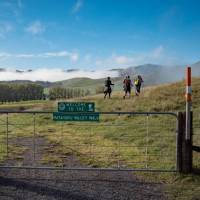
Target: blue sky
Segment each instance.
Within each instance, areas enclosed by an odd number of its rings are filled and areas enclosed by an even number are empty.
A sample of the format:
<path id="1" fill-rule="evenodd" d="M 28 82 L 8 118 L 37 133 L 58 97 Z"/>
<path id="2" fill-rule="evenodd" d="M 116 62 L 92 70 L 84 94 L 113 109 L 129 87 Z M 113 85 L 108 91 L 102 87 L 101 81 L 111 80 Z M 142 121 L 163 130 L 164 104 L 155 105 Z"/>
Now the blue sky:
<path id="1" fill-rule="evenodd" d="M 200 60 L 200 16 L 199 12 L 200 4 L 200 0 L 0 0 L 0 68 L 30 69 L 53 68 L 69 69 L 76 68 L 88 70 L 95 69 L 110 69 L 118 67 L 122 67 L 133 66 L 147 63 L 151 63 L 167 65 L 178 65 L 195 63 Z"/>

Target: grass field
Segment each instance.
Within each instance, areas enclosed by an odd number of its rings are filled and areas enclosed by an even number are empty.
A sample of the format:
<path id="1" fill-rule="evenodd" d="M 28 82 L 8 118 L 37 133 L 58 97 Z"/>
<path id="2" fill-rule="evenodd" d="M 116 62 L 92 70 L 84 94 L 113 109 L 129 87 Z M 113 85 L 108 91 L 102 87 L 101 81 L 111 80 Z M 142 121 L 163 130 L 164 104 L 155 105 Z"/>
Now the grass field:
<path id="1" fill-rule="evenodd" d="M 94 167 L 122 167 L 169 169 L 175 169 L 175 141 L 176 119 L 170 116 L 132 116 L 128 115 L 122 116 L 101 116 L 100 123 L 66 123 L 52 122 L 52 115 L 41 115 L 35 115 L 35 130 L 36 136 L 44 137 L 48 144 L 54 144 L 54 147 L 48 150 L 41 160 L 41 164 L 46 164 L 50 163 L 56 166 L 64 166 L 64 158 L 69 155 L 75 154 L 83 165 Z M 131 99 L 122 100 L 123 92 L 114 92 L 111 99 L 103 99 L 103 95 L 99 95 L 87 97 L 80 99 L 74 99 L 70 101 L 84 101 L 95 102 L 96 107 L 96 111 L 169 111 L 176 112 L 185 110 L 185 102 L 184 95 L 185 89 L 184 82 L 179 82 L 174 84 L 150 87 L 147 87 L 142 90 L 141 96 L 137 97 L 132 95 Z M 183 175 L 165 173 L 159 174 L 153 174 L 139 173 L 137 175 L 149 180 L 158 180 L 167 183 L 166 192 L 167 190 L 171 199 L 181 199 L 186 196 L 186 199 L 198 199 L 200 196 L 200 179 L 198 175 L 183 176 Z M 9 114 L 9 140 L 32 137 L 34 132 L 34 117 L 30 114 Z M 51 101 L 29 101 L 31 102 L 8 103 L 0 106 L 0 110 L 38 110 L 53 111 L 57 110 L 57 102 Z M 199 113 L 200 109 L 200 79 L 194 77 L 193 82 L 193 100 L 194 122 L 194 133 L 193 140 L 195 145 L 200 145 L 200 117 Z M 0 148 L 0 160 L 5 160 L 7 155 L 5 142 L 6 138 L 6 115 L 1 115 L 0 120 L 1 127 L 0 132 L 1 147 Z M 21 156 L 27 147 L 20 147 L 11 143 L 9 145 L 9 154 L 10 158 L 18 158 L 20 166 L 22 160 Z M 194 166 L 200 167 L 200 154 L 194 153 Z"/>
<path id="2" fill-rule="evenodd" d="M 103 86 L 106 79 L 106 78 L 99 79 L 81 78 L 76 78 L 72 79 L 59 82 L 55 82 L 58 84 L 62 86 L 62 87 L 69 88 L 78 88 L 86 90 L 84 91 L 88 90 L 92 93 L 90 94 L 96 94 L 96 88 L 101 87 Z M 115 85 L 114 88 L 117 92 L 118 91 L 122 89 L 122 85 L 123 78 L 117 77 L 113 78 L 112 77 L 112 81 Z"/>

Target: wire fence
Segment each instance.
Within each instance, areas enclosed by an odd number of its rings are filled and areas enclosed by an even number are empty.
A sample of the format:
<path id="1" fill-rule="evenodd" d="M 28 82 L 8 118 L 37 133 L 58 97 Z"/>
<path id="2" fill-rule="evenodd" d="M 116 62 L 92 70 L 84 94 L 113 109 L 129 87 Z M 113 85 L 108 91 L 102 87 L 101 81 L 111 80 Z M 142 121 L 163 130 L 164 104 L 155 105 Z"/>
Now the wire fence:
<path id="1" fill-rule="evenodd" d="M 36 113 L 28 112 L 19 113 L 1 113 L 0 120 L 0 135 L 1 139 L 0 148 L 0 155 L 1 167 L 24 167 L 35 168 L 39 167 L 43 168 L 80 169 L 98 169 L 147 170 L 176 170 L 176 118 L 174 114 L 170 113 L 100 113 L 100 122 L 56 122 L 52 120 L 52 113 Z"/>
<path id="2" fill-rule="evenodd" d="M 192 81 L 192 87 L 193 89 L 192 94 L 192 98 L 193 116 L 193 146 L 200 147 L 200 109 L 199 104 L 200 100 L 199 89 L 200 89 L 199 84 L 199 79 L 193 78 Z M 200 169 L 200 152 L 194 151 L 193 152 L 193 167 L 199 169 Z"/>
<path id="3" fill-rule="evenodd" d="M 195 146 L 200 147 L 200 114 L 199 112 L 195 110 L 193 114 L 193 146 Z M 200 166 L 200 152 L 193 151 L 193 166 L 194 168 L 198 168 L 199 170 Z"/>

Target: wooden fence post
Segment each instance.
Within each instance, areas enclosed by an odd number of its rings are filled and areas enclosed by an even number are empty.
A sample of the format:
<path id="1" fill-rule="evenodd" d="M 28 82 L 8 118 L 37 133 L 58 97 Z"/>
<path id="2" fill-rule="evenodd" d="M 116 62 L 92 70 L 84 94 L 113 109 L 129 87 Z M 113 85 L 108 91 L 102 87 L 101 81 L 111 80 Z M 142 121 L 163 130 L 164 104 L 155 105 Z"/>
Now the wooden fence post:
<path id="1" fill-rule="evenodd" d="M 176 139 L 176 169 L 178 172 L 182 172 L 182 140 L 184 133 L 184 123 L 185 125 L 184 121 L 183 114 L 182 112 L 178 112 L 177 126 Z"/>
<path id="2" fill-rule="evenodd" d="M 176 141 L 176 168 L 178 172 L 183 173 L 191 173 L 192 171 L 192 166 L 193 156 L 192 151 L 193 153 L 192 140 L 192 132 L 193 134 L 192 125 L 193 114 L 191 111 L 190 116 L 191 120 L 190 129 L 192 129 L 188 132 L 190 133 L 189 138 L 190 138 L 189 140 L 185 137 L 186 133 L 186 113 L 178 112 L 177 130 Z"/>
<path id="3" fill-rule="evenodd" d="M 189 130 L 190 136 L 189 134 L 187 139 L 186 137 L 182 137 L 182 172 L 185 173 L 191 173 L 192 171 L 192 156 L 193 158 L 192 153 L 192 123 L 193 115 L 191 111 L 190 113 L 190 132 Z M 186 128 L 184 125 L 184 136 L 186 135 Z M 186 119 L 186 113 L 184 113 L 184 122 Z M 185 122 L 184 124 L 186 124 Z"/>

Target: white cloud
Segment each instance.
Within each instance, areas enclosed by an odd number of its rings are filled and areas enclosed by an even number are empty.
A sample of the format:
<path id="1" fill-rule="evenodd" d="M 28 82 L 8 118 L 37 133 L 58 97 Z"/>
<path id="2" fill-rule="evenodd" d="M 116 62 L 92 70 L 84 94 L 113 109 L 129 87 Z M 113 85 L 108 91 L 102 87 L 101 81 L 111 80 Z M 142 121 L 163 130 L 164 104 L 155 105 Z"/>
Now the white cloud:
<path id="1" fill-rule="evenodd" d="M 83 0 L 77 0 L 72 9 L 72 13 L 76 13 L 80 11 L 80 10 L 83 5 Z"/>
<path id="2" fill-rule="evenodd" d="M 34 35 L 40 34 L 44 32 L 45 32 L 45 26 L 39 21 L 35 21 L 33 22 L 26 27 L 25 30 L 25 31 L 30 33 Z"/>
<path id="3" fill-rule="evenodd" d="M 2 52 L 0 52 L 0 58 L 6 58 L 11 56 L 11 54 Z"/>
<path id="4" fill-rule="evenodd" d="M 36 55 L 32 54 L 17 54 L 15 55 L 11 55 L 12 57 L 21 58 L 32 58 Z"/>
<path id="5" fill-rule="evenodd" d="M 50 69 L 44 68 L 42 69 L 38 69 L 34 71 L 30 72 L 17 73 L 15 70 L 7 70 L 3 72 L 0 72 L 0 81 L 17 80 L 29 80 L 34 81 L 38 80 L 43 81 L 50 81 L 54 82 L 55 81 L 59 81 L 73 78 L 80 77 L 86 77 L 94 79 L 103 78 L 107 77 L 108 76 L 115 77 L 119 74 L 115 71 L 102 70 L 94 71 L 87 71 L 81 70 L 73 72 L 67 72 L 60 69 Z"/>
<path id="6" fill-rule="evenodd" d="M 94 63 L 98 66 L 106 67 L 108 66 L 117 67 L 115 66 L 121 67 L 134 66 L 148 63 L 161 64 L 168 62 L 168 64 L 170 60 L 172 61 L 171 57 L 164 54 L 164 47 L 161 45 L 157 47 L 148 52 L 139 53 L 132 55 L 121 55 L 113 54 L 109 57 L 103 60 L 104 59 L 99 59 Z"/>
<path id="7" fill-rule="evenodd" d="M 157 58 L 161 57 L 163 52 L 164 52 L 164 48 L 161 44 L 160 46 L 154 49 L 152 53 L 152 57 Z"/>
<path id="8" fill-rule="evenodd" d="M 115 56 L 114 58 L 116 63 L 119 64 L 123 64 L 121 65 L 126 64 L 130 62 L 130 58 L 126 56 Z"/>
<path id="9" fill-rule="evenodd" d="M 5 37 L 6 39 L 7 34 L 13 30 L 13 26 L 8 22 L 3 22 L 5 21 L 2 22 L 1 20 L 0 25 L 0 38 L 4 39 Z"/>
<path id="10" fill-rule="evenodd" d="M 74 53 L 70 55 L 71 61 L 73 62 L 77 62 L 79 58 L 79 54 L 78 53 Z"/>
<path id="11" fill-rule="evenodd" d="M 102 60 L 96 60 L 95 64 L 98 66 L 99 64 L 99 66 L 104 64 L 105 62 Z"/>
<path id="12" fill-rule="evenodd" d="M 64 57 L 68 58 L 73 62 L 77 62 L 79 58 L 79 54 L 75 52 L 61 51 L 57 52 L 46 52 L 38 54 L 13 54 L 2 52 L 0 52 L 0 58 L 4 58 L 3 59 L 11 57 L 14 58 L 47 58 L 60 57 Z"/>

